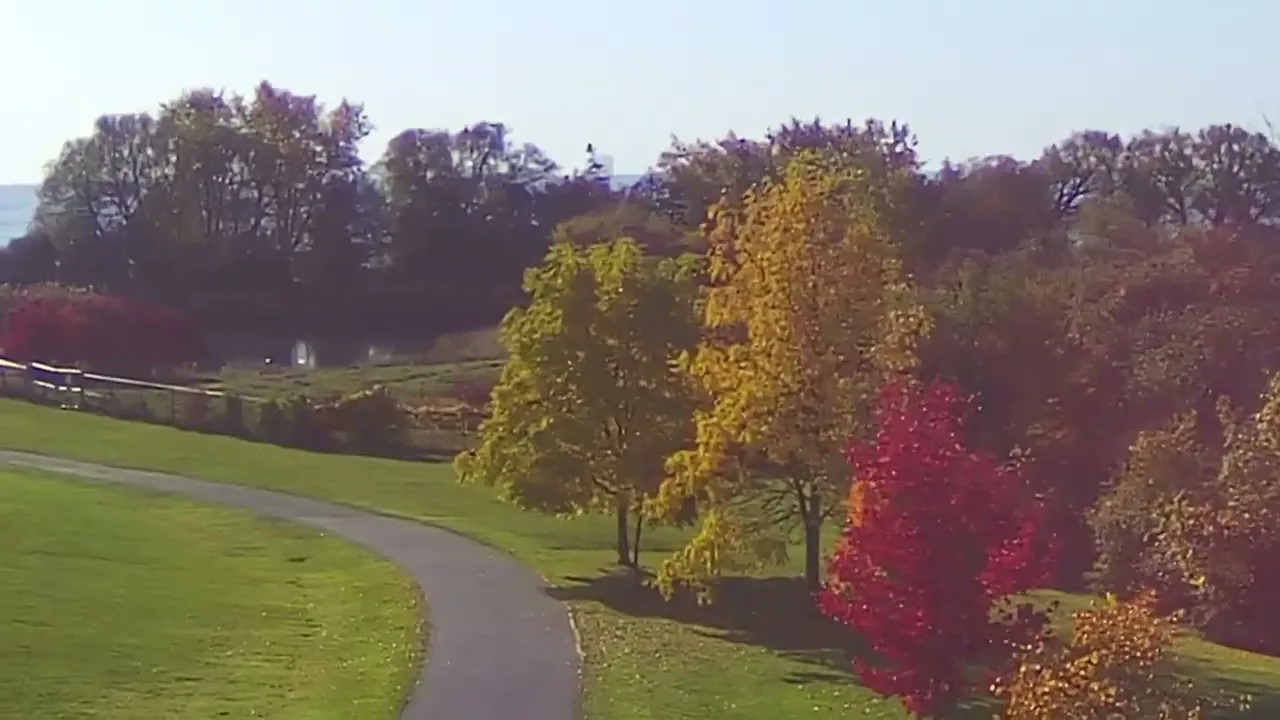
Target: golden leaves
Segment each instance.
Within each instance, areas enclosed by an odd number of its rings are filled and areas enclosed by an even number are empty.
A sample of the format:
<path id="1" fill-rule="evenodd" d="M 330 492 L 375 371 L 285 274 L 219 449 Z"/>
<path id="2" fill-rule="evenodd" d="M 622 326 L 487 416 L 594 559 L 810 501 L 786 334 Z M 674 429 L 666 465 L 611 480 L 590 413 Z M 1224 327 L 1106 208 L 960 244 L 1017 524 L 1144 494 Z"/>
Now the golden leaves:
<path id="1" fill-rule="evenodd" d="M 991 689 L 1006 703 L 1002 716 L 1008 720 L 1049 720 L 1083 718 L 1142 718 L 1163 719 L 1200 718 L 1208 703 L 1189 682 L 1176 676 L 1169 659 L 1177 632 L 1178 615 L 1162 616 L 1157 612 L 1155 594 L 1144 593 L 1125 603 L 1110 595 L 1085 610 L 1074 613 L 1074 631 L 1065 642 L 1047 636 L 1019 654 L 1017 667 Z"/>
<path id="2" fill-rule="evenodd" d="M 929 319 L 902 270 L 896 244 L 878 213 L 888 189 L 875 185 L 866 172 L 838 158 L 800 152 L 779 175 L 717 205 L 706 227 L 710 283 L 703 307 L 703 341 L 683 365 L 690 379 L 709 400 L 697 417 L 696 445 L 672 457 L 659 502 L 668 512 L 688 498 L 696 498 L 704 516 L 697 535 L 658 575 L 659 586 L 669 593 L 678 581 L 697 585 L 716 575 L 727 560 L 727 553 L 755 546 L 740 535 L 747 524 L 736 522 L 726 506 L 758 491 L 761 484 L 749 474 L 760 469 L 740 464 L 741 456 L 804 480 L 802 487 L 826 507 L 844 502 L 848 480 L 839 459 L 845 442 L 864 428 L 872 395 L 893 375 L 915 369 L 917 339 L 930 329 Z"/>

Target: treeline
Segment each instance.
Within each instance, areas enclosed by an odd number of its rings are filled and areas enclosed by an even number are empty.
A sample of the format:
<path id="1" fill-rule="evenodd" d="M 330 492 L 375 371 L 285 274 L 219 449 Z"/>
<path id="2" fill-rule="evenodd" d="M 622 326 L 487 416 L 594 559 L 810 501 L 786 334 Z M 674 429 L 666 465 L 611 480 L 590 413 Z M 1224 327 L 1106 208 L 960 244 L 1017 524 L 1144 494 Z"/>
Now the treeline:
<path id="1" fill-rule="evenodd" d="M 635 567 L 644 522 L 696 525 L 686 544 L 664 558 L 653 580 L 667 596 L 714 597 L 719 576 L 779 559 L 796 542 L 803 547 L 806 580 L 827 614 L 852 627 L 883 662 L 857 666 L 863 682 L 929 716 L 978 691 L 969 681 L 975 666 L 1013 662 L 1000 693 L 1014 717 L 1190 717 L 1199 700 L 1164 683 L 1176 618 L 1185 618 L 1215 642 L 1280 654 L 1280 626 L 1269 612 L 1280 596 L 1280 290 L 1277 151 L 1267 137 L 1230 126 L 1144 134 L 1128 141 L 1097 131 L 1073 136 L 1027 164 L 1003 157 L 922 173 L 903 127 L 791 124 L 759 142 L 735 140 L 683 149 L 649 207 L 679 227 L 701 226 L 691 254 L 660 260 L 626 237 L 580 249 L 558 244 L 525 280 L 529 303 L 507 315 L 500 329 L 510 356 L 475 447 L 455 463 L 464 481 L 492 484 L 524 508 L 562 514 L 605 510 L 616 516 L 618 562 Z M 1043 586 L 1114 593 L 1119 599 L 1076 617 L 1085 632 L 1064 643 L 1045 632 L 1047 616 L 1016 598 Z M 821 543 L 832 522 L 843 526 L 842 540 L 829 556 Z"/>
<path id="2" fill-rule="evenodd" d="M 902 185 L 897 213 L 924 271 L 936 268 L 960 252 L 1005 253 L 1034 240 L 1049 254 L 1115 223 L 1117 214 L 1140 224 L 1268 224 L 1277 212 L 1276 149 L 1267 137 L 1230 126 L 1143 134 L 1127 140 L 1106 132 L 1085 132 L 1058 143 L 1029 163 L 1000 156 L 956 164 L 926 174 L 916 158 L 914 139 L 904 125 L 874 123 L 834 125 L 789 122 L 757 140 L 731 136 L 714 142 L 675 143 L 656 160 L 654 172 L 626 194 L 615 191 L 590 158 L 583 172 L 567 173 L 535 145 L 515 142 L 502 122 L 480 122 L 457 131 L 409 129 L 395 136 L 378 159 L 362 158 L 356 148 L 372 127 L 361 105 L 346 101 L 326 110 L 316 98 L 262 84 L 248 97 L 193 90 L 148 114 L 103 116 L 89 136 L 70 141 L 48 167 L 31 231 L 0 254 L 0 283 L 53 281 L 145 297 L 183 310 L 206 322 L 412 327 L 475 326 L 495 322 L 519 297 L 520 274 L 544 255 L 558 225 L 580 239 L 600 239 L 623 228 L 653 249 L 690 243 L 711 204 L 725 192 L 742 193 L 798 148 L 872 147 Z"/>
<path id="3" fill-rule="evenodd" d="M 194 90 L 148 114 L 101 116 L 91 135 L 68 142 L 40 185 L 38 211 L 27 236 L 13 241 L 0 259 L 0 282 L 27 283 L 50 281 L 146 297 L 189 312 L 204 321 L 369 326 L 379 324 L 419 328 L 443 317 L 466 326 L 495 321 L 515 301 L 521 272 L 545 253 L 551 228 L 611 197 L 606 181 L 589 171 L 567 176 L 536 146 L 513 143 L 502 123 L 481 122 L 455 132 L 412 129 L 395 136 L 376 163 L 365 162 L 356 148 L 372 127 L 360 105 L 344 101 L 327 110 L 316 99 L 261 83 L 250 97 Z"/>

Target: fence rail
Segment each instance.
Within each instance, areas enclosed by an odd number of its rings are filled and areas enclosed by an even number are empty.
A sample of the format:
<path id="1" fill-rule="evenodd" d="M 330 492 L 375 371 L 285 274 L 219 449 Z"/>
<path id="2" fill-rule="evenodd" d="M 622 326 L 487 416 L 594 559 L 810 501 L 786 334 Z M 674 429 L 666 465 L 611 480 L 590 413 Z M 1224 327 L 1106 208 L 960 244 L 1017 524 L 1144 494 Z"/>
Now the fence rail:
<path id="1" fill-rule="evenodd" d="M 296 444 L 281 437 L 310 422 L 298 419 L 297 409 L 285 402 L 227 392 L 101 374 L 39 362 L 23 363 L 0 357 L 0 394 L 65 409 L 87 411 L 118 418 L 151 422 L 199 432 L 229 435 L 279 444 Z M 454 410 L 408 409 L 409 427 L 404 428 L 404 439 L 395 450 L 385 452 L 389 457 L 440 457 L 470 447 L 482 415 L 461 407 Z M 266 416 L 269 409 L 276 424 L 283 423 L 291 427 L 288 431 L 272 429 Z M 315 406 L 310 406 L 306 416 L 314 412 Z M 360 454 L 385 454 L 372 451 Z"/>
<path id="2" fill-rule="evenodd" d="M 68 366 L 62 367 L 38 362 L 22 363 L 0 357 L 0 394 L 24 394 L 36 400 L 59 403 L 63 407 L 80 409 L 87 404 L 115 401 L 118 391 L 149 392 L 161 396 L 167 395 L 170 422 L 177 422 L 180 398 L 184 396 L 197 396 L 210 399 L 227 397 L 223 392 L 107 375 L 85 371 L 79 368 Z"/>

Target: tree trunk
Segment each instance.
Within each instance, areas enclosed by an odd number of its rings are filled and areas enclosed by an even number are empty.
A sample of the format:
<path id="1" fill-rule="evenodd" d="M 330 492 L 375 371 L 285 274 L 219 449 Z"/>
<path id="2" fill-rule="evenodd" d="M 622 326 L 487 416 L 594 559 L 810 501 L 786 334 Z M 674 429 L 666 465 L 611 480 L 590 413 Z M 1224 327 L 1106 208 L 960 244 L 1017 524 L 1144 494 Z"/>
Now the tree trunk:
<path id="1" fill-rule="evenodd" d="M 619 493 L 616 503 L 617 539 L 616 537 L 617 564 L 624 566 L 632 566 L 632 558 L 630 546 L 630 528 L 628 516 L 629 500 L 625 494 Z"/>
<path id="2" fill-rule="evenodd" d="M 822 579 L 821 556 L 821 506 L 820 497 L 816 495 L 811 495 L 808 500 L 808 507 L 803 521 L 804 529 L 805 557 L 805 580 L 807 588 L 813 592 L 820 590 Z"/>
<path id="3" fill-rule="evenodd" d="M 634 541 L 632 547 L 632 565 L 636 568 L 640 568 L 639 557 L 640 551 L 642 530 L 644 518 L 643 514 L 637 509 L 634 533 Z"/>

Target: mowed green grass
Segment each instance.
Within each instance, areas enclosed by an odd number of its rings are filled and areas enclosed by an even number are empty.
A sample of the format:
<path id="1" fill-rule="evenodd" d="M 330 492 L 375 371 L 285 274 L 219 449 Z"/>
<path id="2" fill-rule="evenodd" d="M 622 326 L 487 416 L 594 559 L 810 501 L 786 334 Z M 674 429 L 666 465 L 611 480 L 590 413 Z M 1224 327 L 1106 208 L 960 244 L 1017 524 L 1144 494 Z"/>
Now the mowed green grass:
<path id="1" fill-rule="evenodd" d="M 341 540 L 236 510 L 195 504 L 179 498 L 120 487 L 91 485 L 0 465 L 0 715 L 18 718 L 311 718 L 395 718 L 415 675 L 422 645 L 418 589 L 393 566 Z"/>
<path id="2" fill-rule="evenodd" d="M 845 632 L 816 621 L 807 601 L 790 577 L 739 579 L 726 589 L 722 605 L 711 609 L 666 605 L 624 578 L 610 573 L 612 528 L 609 518 L 588 517 L 563 520 L 521 511 L 501 501 L 489 489 L 458 485 L 448 465 L 317 454 L 50 409 L 12 401 L 0 401 L 0 447 L 41 452 L 71 458 L 168 471 L 218 481 L 254 485 L 383 511 L 442 525 L 506 550 L 538 570 L 558 587 L 552 591 L 571 605 L 581 634 L 585 656 L 584 699 L 586 716 L 594 720 L 627 720 L 712 717 L 719 718 L 830 717 L 904 718 L 897 703 L 880 700 L 850 679 L 847 658 L 854 651 Z M 1280 660 L 1233 651 L 1190 639 L 1184 645 L 1188 671 L 1228 689 L 1256 694 L 1254 718 L 1274 717 L 1280 706 Z M 684 540 L 676 530 L 647 533 L 644 548 L 651 563 Z M 990 709 L 976 706 L 966 717 L 990 717 Z"/>

